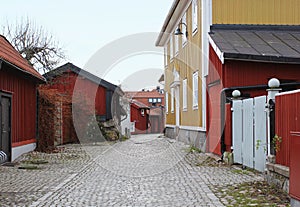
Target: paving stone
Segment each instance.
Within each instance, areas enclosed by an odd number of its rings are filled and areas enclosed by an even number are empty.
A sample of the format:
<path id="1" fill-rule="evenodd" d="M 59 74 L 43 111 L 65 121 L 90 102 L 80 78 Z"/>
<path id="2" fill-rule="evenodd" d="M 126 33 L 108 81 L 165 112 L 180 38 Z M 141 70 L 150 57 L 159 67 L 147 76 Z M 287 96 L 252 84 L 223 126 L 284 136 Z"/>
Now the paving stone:
<path id="1" fill-rule="evenodd" d="M 19 162 L 37 157 L 47 160 L 48 164 L 40 165 L 38 170 L 21 170 L 16 167 L 0 167 L 0 200 L 1 206 L 224 206 L 211 189 L 218 187 L 264 179 L 260 176 L 233 173 L 229 167 L 215 167 L 203 165 L 198 165 L 207 159 L 207 155 L 202 153 L 188 153 L 188 145 L 166 138 L 157 138 L 159 135 L 137 135 L 126 141 L 117 143 L 113 145 L 109 143 L 97 143 L 81 145 L 66 145 L 62 147 L 60 152 L 52 154 L 38 153 L 30 153 L 22 157 Z"/>

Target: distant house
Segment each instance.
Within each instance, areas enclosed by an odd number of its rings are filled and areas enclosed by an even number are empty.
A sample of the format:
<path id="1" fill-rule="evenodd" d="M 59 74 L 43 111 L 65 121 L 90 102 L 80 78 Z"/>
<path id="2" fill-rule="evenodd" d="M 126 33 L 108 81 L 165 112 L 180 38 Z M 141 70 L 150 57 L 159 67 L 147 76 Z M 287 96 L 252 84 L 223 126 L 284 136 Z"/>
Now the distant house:
<path id="1" fill-rule="evenodd" d="M 150 91 L 142 90 L 144 91 L 135 91 L 125 92 L 125 96 L 131 100 L 143 104 L 149 108 L 149 123 L 147 129 L 144 133 L 162 133 L 164 129 L 165 125 L 164 122 L 164 105 L 165 107 L 164 95 L 163 90 L 158 87 L 157 88 Z"/>
<path id="2" fill-rule="evenodd" d="M 150 125 L 149 118 L 149 112 L 150 108 L 146 105 L 138 101 L 134 100 L 132 100 L 130 106 L 130 113 L 131 121 L 133 124 L 133 126 L 131 132 L 133 134 L 144 134 L 148 133 L 149 123 Z"/>
<path id="3" fill-rule="evenodd" d="M 44 82 L 44 78 L 17 52 L 4 36 L 0 36 L 0 113 L 0 151 L 4 152 L 7 155 L 8 161 L 12 161 L 22 154 L 34 150 L 36 146 L 36 141 L 38 136 L 37 131 L 37 85 Z"/>
<path id="4" fill-rule="evenodd" d="M 49 92 L 55 90 L 62 100 L 62 104 L 70 104 L 67 108 L 69 112 L 68 116 L 83 111 L 89 112 L 90 114 L 95 116 L 98 122 L 106 123 L 105 127 L 114 125 L 120 132 L 121 115 L 125 114 L 120 105 L 120 98 L 123 94 L 122 90 L 117 86 L 102 79 L 70 63 L 68 63 L 43 75 L 47 79 L 48 83 L 40 87 L 40 90 Z M 74 120 L 70 120 L 72 123 L 58 123 L 62 125 L 61 129 L 62 131 L 59 139 L 61 144 L 76 141 L 77 137 L 73 137 L 75 133 L 69 133 L 70 129 L 74 124 Z M 66 114 L 63 108 L 61 120 L 67 120 Z M 84 124 L 81 120 L 81 123 L 85 128 L 89 127 L 88 124 L 89 124 L 87 119 Z M 83 117 L 78 117 L 82 120 Z M 83 134 L 79 136 L 84 136 Z"/>

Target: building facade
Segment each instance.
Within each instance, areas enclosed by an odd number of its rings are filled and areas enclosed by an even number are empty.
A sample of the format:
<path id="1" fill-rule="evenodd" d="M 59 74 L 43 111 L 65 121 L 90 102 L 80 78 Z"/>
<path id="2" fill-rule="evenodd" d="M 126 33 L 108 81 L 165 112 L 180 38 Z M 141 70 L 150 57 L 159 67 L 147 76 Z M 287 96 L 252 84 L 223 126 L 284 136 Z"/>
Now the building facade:
<path id="1" fill-rule="evenodd" d="M 6 155 L 7 159 L 2 159 L 2 161 L 13 161 L 22 154 L 34 150 L 36 147 L 36 141 L 38 136 L 37 131 L 37 86 L 45 81 L 43 77 L 17 52 L 4 36 L 0 36 L 0 124 L 0 154 Z"/>
<path id="2" fill-rule="evenodd" d="M 164 64 L 165 70 L 164 79 L 165 83 L 166 121 L 166 135 L 196 146 L 205 150 L 206 113 L 205 115 L 206 105 L 205 78 L 207 71 L 207 64 L 204 60 L 208 50 L 208 42 L 203 42 L 204 34 L 208 33 L 209 22 L 209 18 L 202 18 L 203 14 L 204 8 L 212 6 L 199 0 L 175 0 L 165 21 L 160 34 L 156 42 L 156 46 L 164 47 L 165 57 Z"/>

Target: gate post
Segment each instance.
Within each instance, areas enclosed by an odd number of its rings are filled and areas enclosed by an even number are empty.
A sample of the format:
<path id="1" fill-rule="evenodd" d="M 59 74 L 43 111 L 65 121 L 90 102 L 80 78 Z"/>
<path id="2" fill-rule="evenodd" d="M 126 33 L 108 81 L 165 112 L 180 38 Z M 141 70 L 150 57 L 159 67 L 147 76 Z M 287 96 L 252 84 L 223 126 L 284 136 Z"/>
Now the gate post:
<path id="1" fill-rule="evenodd" d="M 274 147 L 272 143 L 272 141 L 275 135 L 275 96 L 283 89 L 279 88 L 280 84 L 280 82 L 278 79 L 274 78 L 273 78 L 268 81 L 269 90 L 268 88 L 267 90 L 268 94 L 267 99 L 267 111 L 266 109 L 267 117 L 267 123 L 268 149 L 268 156 L 275 155 L 275 152 Z"/>

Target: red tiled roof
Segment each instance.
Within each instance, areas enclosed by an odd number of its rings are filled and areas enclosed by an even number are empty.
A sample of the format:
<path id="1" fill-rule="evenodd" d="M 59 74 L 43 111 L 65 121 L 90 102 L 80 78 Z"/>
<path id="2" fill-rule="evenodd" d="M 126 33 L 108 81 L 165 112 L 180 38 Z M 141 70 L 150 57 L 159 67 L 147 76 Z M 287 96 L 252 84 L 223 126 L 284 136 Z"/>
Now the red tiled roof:
<path id="1" fill-rule="evenodd" d="M 158 91 L 154 89 L 155 90 L 149 91 L 131 91 L 125 92 L 125 96 L 132 99 L 133 98 L 163 98 L 164 96 L 164 94 L 158 92 Z"/>
<path id="2" fill-rule="evenodd" d="M 12 64 L 22 70 L 23 72 L 28 73 L 33 76 L 39 79 L 44 80 L 43 76 L 36 71 L 21 55 L 9 42 L 4 36 L 0 35 L 0 59 L 2 59 Z"/>

